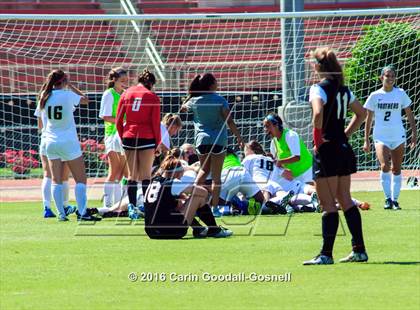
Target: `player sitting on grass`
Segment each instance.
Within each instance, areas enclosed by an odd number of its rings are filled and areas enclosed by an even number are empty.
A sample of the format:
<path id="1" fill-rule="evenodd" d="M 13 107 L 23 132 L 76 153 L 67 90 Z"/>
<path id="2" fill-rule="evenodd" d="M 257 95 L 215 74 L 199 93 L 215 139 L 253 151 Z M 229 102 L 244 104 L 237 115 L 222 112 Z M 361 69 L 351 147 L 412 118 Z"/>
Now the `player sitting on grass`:
<path id="1" fill-rule="evenodd" d="M 157 175 L 153 177 L 145 195 L 145 230 L 148 236 L 153 239 L 179 239 L 185 236 L 189 226 L 193 227 L 193 236 L 222 238 L 231 236 L 233 232 L 217 225 L 209 205 L 207 204 L 208 198 L 208 193 L 206 189 L 200 186 L 184 184 L 181 180 L 184 170 L 179 159 L 170 155 L 164 159 Z M 196 214 L 208 227 L 204 229 L 195 218 Z"/>

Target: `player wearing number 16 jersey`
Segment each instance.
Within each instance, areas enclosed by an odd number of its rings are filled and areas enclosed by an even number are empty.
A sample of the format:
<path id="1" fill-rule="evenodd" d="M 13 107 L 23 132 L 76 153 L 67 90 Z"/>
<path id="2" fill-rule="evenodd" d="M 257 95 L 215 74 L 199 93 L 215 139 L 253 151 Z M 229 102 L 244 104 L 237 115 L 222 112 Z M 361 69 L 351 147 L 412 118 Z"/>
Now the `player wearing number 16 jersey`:
<path id="1" fill-rule="evenodd" d="M 63 187 L 62 180 L 63 162 L 67 162 L 68 167 L 69 167 L 76 182 L 75 190 L 75 194 L 80 220 L 97 220 L 99 219 L 86 214 L 86 205 L 87 201 L 86 192 L 86 179 L 85 167 L 77 134 L 73 113 L 74 109 L 79 103 L 88 104 L 88 98 L 82 94 L 79 90 L 70 84 L 68 76 L 61 70 L 54 70 L 48 76 L 46 81 L 41 90 L 39 97 L 39 108 L 47 117 L 44 135 L 46 146 L 46 152 L 51 170 L 52 176 L 52 187 L 53 195 L 59 214 L 58 220 L 63 221 L 67 221 L 66 213 L 63 206 Z"/>
<path id="2" fill-rule="evenodd" d="M 319 255 L 311 260 L 304 262 L 305 265 L 333 264 L 333 248 L 339 222 L 339 217 L 336 205 L 337 200 L 344 213 L 349 230 L 352 235 L 352 252 L 339 262 L 362 262 L 368 260 L 364 243 L 361 218 L 358 208 L 353 202 L 350 194 L 351 174 L 356 172 L 356 159 L 353 151 L 347 140 L 361 125 L 366 115 L 365 110 L 354 97 L 348 87 L 344 86 L 344 78 L 342 69 L 334 52 L 328 48 L 318 48 L 313 52 L 314 68 L 321 80 L 318 84 L 311 87 L 309 99 L 313 109 L 313 133 L 315 156 L 313 166 L 316 189 L 323 212 L 322 221 L 322 229 L 323 245 Z M 347 127 L 345 127 L 348 107 L 354 114 Z"/>
<path id="3" fill-rule="evenodd" d="M 140 180 L 144 194 L 150 182 L 155 150 L 157 146 L 161 143 L 160 116 L 160 102 L 159 98 L 152 90 L 156 80 L 155 76 L 146 69 L 138 78 L 139 85 L 128 88 L 122 95 L 118 106 L 116 124 L 118 133 L 122 141 L 122 144 L 125 151 L 129 173 L 128 180 L 129 214 L 130 218 L 136 218 L 138 213 L 137 206 L 137 184 Z"/>
<path id="4" fill-rule="evenodd" d="M 365 127 L 365 137 L 364 152 L 370 152 L 370 143 L 369 139 L 373 117 L 375 118 L 373 137 L 376 153 L 381 166 L 381 182 L 385 196 L 385 209 L 390 209 L 399 210 L 400 208 L 397 201 L 399 196 L 401 185 L 401 164 L 403 159 L 406 137 L 406 133 L 402 121 L 401 110 L 405 111 L 412 130 L 411 143 L 410 147 L 414 148 L 416 144 L 416 129 L 414 117 L 410 107 L 411 101 L 403 89 L 394 86 L 396 77 L 394 68 L 390 65 L 382 69 L 381 74 L 382 88 L 370 94 L 364 106 L 367 110 L 367 117 Z M 392 164 L 392 181 L 391 183 L 390 162 L 389 158 L 391 158 Z"/>

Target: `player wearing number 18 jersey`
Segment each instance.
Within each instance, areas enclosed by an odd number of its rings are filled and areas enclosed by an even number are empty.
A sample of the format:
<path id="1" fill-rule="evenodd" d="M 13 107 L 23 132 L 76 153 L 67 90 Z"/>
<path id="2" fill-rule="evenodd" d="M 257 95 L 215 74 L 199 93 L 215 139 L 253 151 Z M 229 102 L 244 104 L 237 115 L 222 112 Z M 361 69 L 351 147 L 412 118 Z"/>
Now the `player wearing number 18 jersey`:
<path id="1" fill-rule="evenodd" d="M 323 246 L 318 256 L 311 260 L 304 262 L 305 265 L 333 264 L 333 248 L 339 222 L 339 217 L 336 202 L 338 202 L 344 213 L 349 230 L 352 235 L 352 245 L 353 251 L 340 262 L 360 262 L 368 260 L 364 244 L 361 218 L 358 208 L 353 202 L 350 194 L 351 174 L 356 172 L 356 160 L 353 150 L 347 141 L 349 136 L 359 128 L 363 121 L 366 114 L 363 108 L 344 84 L 344 76 L 340 65 L 334 52 L 328 48 L 318 48 L 312 53 L 315 61 L 314 69 L 321 79 L 320 83 L 311 87 L 309 99 L 313 110 L 313 133 L 315 154 L 313 165 L 316 189 L 323 210 L 322 225 Z M 348 108 L 355 114 L 348 126 L 344 128 Z"/>
<path id="2" fill-rule="evenodd" d="M 150 181 L 155 149 L 161 142 L 160 117 L 160 102 L 159 98 L 152 90 L 156 80 L 155 76 L 146 69 L 138 78 L 139 85 L 128 88 L 122 95 L 118 106 L 116 124 L 118 133 L 122 141 L 122 145 L 125 150 L 129 173 L 128 179 L 129 215 L 132 218 L 136 218 L 138 213 L 137 206 L 137 184 L 140 180 L 142 184 L 143 193 L 145 193 Z"/>

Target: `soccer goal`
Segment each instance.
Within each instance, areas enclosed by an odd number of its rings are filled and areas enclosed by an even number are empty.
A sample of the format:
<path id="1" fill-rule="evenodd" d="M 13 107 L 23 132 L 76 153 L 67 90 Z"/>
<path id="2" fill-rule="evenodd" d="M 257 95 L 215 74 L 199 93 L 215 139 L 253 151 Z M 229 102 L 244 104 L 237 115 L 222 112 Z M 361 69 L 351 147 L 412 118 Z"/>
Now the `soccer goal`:
<path id="1" fill-rule="evenodd" d="M 159 79 L 155 89 L 162 100 L 162 111 L 177 113 L 190 82 L 197 73 L 213 72 L 219 82 L 220 93 L 228 99 L 235 119 L 245 140 L 256 139 L 268 147 L 269 139 L 264 133 L 262 123 L 264 116 L 271 111 L 279 112 L 288 126 L 297 130 L 310 145 L 311 113 L 307 100 L 309 86 L 317 80 L 311 66 L 310 51 L 320 46 L 329 46 L 335 49 L 347 75 L 349 85 L 362 104 L 370 92 L 380 87 L 379 69 L 387 64 L 395 64 L 398 74 L 397 85 L 405 89 L 413 102 L 412 108 L 418 120 L 420 116 L 420 8 L 406 9 L 277 13 L 192 15 L 139 15 L 135 16 L 111 15 L 76 15 L 0 15 L 0 61 L 1 65 L 0 102 L 0 169 L 2 178 L 25 174 L 32 176 L 39 174 L 38 144 L 39 136 L 34 111 L 36 107 L 36 95 L 50 70 L 60 68 L 68 72 L 71 82 L 89 95 L 90 104 L 75 111 L 79 134 L 82 141 L 89 176 L 102 176 L 106 171 L 102 142 L 104 131 L 103 122 L 98 116 L 101 95 L 105 89 L 107 72 L 114 67 L 123 66 L 129 69 L 131 80 L 135 80 L 137 72 L 148 66 Z M 374 153 L 365 154 L 362 150 L 363 134 L 361 130 L 351 141 L 356 151 L 361 169 L 377 169 Z M 178 137 L 173 137 L 174 147 L 193 140 L 191 117 L 183 115 L 184 126 Z M 419 169 L 419 148 L 408 150 L 403 165 L 404 169 Z"/>

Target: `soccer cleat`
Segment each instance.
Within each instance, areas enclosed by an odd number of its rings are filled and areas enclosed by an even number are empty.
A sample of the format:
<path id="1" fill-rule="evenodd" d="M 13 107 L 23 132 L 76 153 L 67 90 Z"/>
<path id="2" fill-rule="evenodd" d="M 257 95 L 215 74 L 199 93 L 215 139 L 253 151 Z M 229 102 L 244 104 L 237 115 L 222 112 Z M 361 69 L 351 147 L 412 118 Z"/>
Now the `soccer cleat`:
<path id="1" fill-rule="evenodd" d="M 55 218 L 56 216 L 53 211 L 49 208 L 45 206 L 44 209 L 44 218 Z"/>
<path id="2" fill-rule="evenodd" d="M 291 214 L 295 212 L 294 208 L 292 206 L 288 205 L 287 207 L 286 205 L 286 210 L 287 214 Z"/>
<path id="3" fill-rule="evenodd" d="M 77 208 L 77 207 L 69 205 L 70 206 L 64 207 L 64 209 L 66 216 L 67 216 L 76 212 Z"/>
<path id="4" fill-rule="evenodd" d="M 207 236 L 208 231 L 208 227 L 197 227 L 193 228 L 193 234 L 194 238 L 206 238 Z"/>
<path id="5" fill-rule="evenodd" d="M 400 207 L 398 202 L 396 201 L 391 202 L 393 203 L 393 205 L 392 209 L 395 210 L 401 210 L 401 207 Z"/>
<path id="6" fill-rule="evenodd" d="M 360 204 L 358 204 L 358 208 L 362 210 L 369 210 L 370 208 L 370 204 L 367 202 L 360 202 Z"/>
<path id="7" fill-rule="evenodd" d="M 303 265 L 325 265 L 334 264 L 334 261 L 332 257 L 324 255 L 319 254 L 314 258 L 310 260 L 306 261 L 303 262 Z"/>
<path id="8" fill-rule="evenodd" d="M 144 216 L 144 215 L 137 207 L 132 204 L 128 204 L 128 217 L 132 220 L 137 220 Z"/>
<path id="9" fill-rule="evenodd" d="M 59 215 L 58 220 L 58 221 L 62 222 L 69 221 L 69 219 L 64 215 Z"/>
<path id="10" fill-rule="evenodd" d="M 281 215 L 287 214 L 287 210 L 286 206 L 282 206 L 272 201 L 267 201 L 265 205 L 266 207 L 270 209 L 272 214 L 283 214 Z"/>
<path id="11" fill-rule="evenodd" d="M 215 218 L 219 218 L 222 217 L 222 213 L 220 211 L 218 207 L 212 207 L 212 213 Z"/>
<path id="12" fill-rule="evenodd" d="M 207 234 L 208 237 L 219 238 L 223 238 L 230 237 L 233 233 L 232 231 L 221 226 L 218 228 L 220 228 L 219 232 L 215 233 L 216 234 L 209 235 Z"/>
<path id="13" fill-rule="evenodd" d="M 257 202 L 254 198 L 252 198 L 248 200 L 248 205 L 247 210 L 248 208 L 248 214 L 251 215 L 256 215 L 260 214 L 261 208 L 261 203 Z"/>
<path id="14" fill-rule="evenodd" d="M 389 198 L 388 197 L 385 201 L 384 209 L 387 210 L 389 210 L 393 208 L 393 203 L 391 199 Z"/>
<path id="15" fill-rule="evenodd" d="M 77 218 L 78 221 L 101 221 L 102 219 L 103 218 L 93 216 L 89 214 L 85 213 L 86 214 L 82 216 L 78 215 Z"/>
<path id="16" fill-rule="evenodd" d="M 360 253 L 352 251 L 348 256 L 343 258 L 339 260 L 340 263 L 355 262 L 367 262 L 368 260 L 368 256 L 366 252 L 362 252 Z"/>

